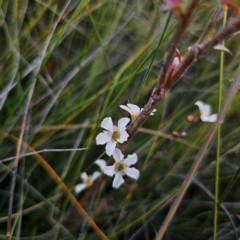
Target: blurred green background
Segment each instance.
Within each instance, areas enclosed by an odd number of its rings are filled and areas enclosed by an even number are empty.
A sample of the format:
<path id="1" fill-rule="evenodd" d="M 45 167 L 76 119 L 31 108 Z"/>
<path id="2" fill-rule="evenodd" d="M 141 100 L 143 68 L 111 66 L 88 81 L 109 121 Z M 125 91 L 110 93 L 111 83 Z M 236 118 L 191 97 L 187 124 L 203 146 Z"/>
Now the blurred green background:
<path id="1" fill-rule="evenodd" d="M 93 163 L 104 150 L 104 146 L 96 145 L 95 137 L 101 130 L 96 128 L 104 117 L 112 117 L 114 124 L 122 117 L 129 117 L 128 113 L 118 106 L 132 102 L 144 107 L 156 83 L 160 67 L 165 59 L 169 47 L 172 33 L 179 22 L 170 14 L 160 12 L 163 1 L 153 0 L 110 0 L 80 1 L 34 0 L 6 0 L 0 2 L 0 70 L 0 113 L 1 131 L 19 137 L 20 131 L 29 91 L 35 81 L 36 83 L 28 112 L 23 140 L 37 151 L 51 149 L 40 153 L 66 184 L 70 190 L 81 181 L 79 177 L 81 172 L 93 173 L 97 168 Z M 140 178 L 136 181 L 125 176 L 125 185 L 116 190 L 111 187 L 112 179 L 108 178 L 86 199 L 87 190 L 75 195 L 89 214 L 105 234 L 111 239 L 153 239 L 168 212 L 176 192 L 185 178 L 211 126 L 211 123 L 187 123 L 186 115 L 199 115 L 198 109 L 193 103 L 200 100 L 212 105 L 213 113 L 218 112 L 218 88 L 220 52 L 213 50 L 191 66 L 157 106 L 155 115 L 150 117 L 130 143 L 124 155 L 137 153 L 138 159 L 136 166 L 140 171 Z M 14 196 L 12 226 L 13 239 L 99 239 L 95 232 L 90 228 L 48 174 L 32 156 L 24 156 L 26 150 L 22 147 Z M 166 234 L 165 239 L 212 239 L 212 220 L 204 227 L 204 223 L 213 207 L 215 173 L 216 141 L 213 141 L 209 151 L 200 168 Z M 240 150 L 239 139 L 240 95 L 236 94 L 222 125 L 220 179 L 220 196 L 224 191 L 238 170 Z M 16 153 L 16 143 L 1 135 L 0 168 L 0 239 L 6 239 L 7 219 L 13 170 L 13 160 Z M 218 239 L 235 239 L 239 232 L 240 194 L 238 177 L 219 209 L 218 228 Z M 194 13 L 190 24 L 179 45 L 179 50 L 183 56 L 188 51 L 188 47 L 194 45 L 204 30 L 217 4 L 215 0 L 204 6 L 200 5 Z M 239 36 L 237 32 L 225 43 L 234 56 L 225 55 L 223 90 L 223 98 L 239 65 Z M 171 131 L 187 131 L 187 137 L 174 139 Z M 163 40 L 151 67 L 151 62 L 157 45 L 162 35 Z M 214 32 L 222 28 L 221 19 L 215 26 Z M 148 70 L 150 70 L 142 89 L 140 87 Z M 162 33 L 169 17 L 170 20 L 164 35 Z M 184 10 L 190 1 L 184 1 Z M 77 152 L 75 148 L 88 148 Z M 110 159 L 104 154 L 103 159 Z M 56 148 L 57 152 L 49 151 Z"/>

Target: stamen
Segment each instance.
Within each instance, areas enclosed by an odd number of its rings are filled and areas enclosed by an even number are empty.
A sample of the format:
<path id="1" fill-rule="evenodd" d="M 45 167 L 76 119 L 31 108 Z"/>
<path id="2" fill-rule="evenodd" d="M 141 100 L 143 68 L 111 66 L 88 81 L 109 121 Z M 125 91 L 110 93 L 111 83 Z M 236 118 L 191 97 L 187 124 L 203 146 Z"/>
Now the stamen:
<path id="1" fill-rule="evenodd" d="M 121 136 L 119 132 L 115 131 L 114 133 L 113 131 L 112 138 L 115 142 L 117 142 L 117 141 L 120 137 Z"/>
<path id="2" fill-rule="evenodd" d="M 125 165 L 121 162 L 116 162 L 114 168 L 115 172 L 120 172 L 124 170 L 125 169 Z"/>
<path id="3" fill-rule="evenodd" d="M 84 182 L 85 185 L 88 186 L 92 186 L 93 182 L 90 176 L 89 178 L 87 178 Z"/>

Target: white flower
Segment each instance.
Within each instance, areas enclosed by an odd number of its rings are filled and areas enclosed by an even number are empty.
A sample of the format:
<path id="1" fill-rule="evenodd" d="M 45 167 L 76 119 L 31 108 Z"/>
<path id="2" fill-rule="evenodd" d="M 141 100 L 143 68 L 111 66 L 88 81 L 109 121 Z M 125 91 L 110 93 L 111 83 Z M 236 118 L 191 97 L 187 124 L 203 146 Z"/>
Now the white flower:
<path id="1" fill-rule="evenodd" d="M 74 189 L 75 193 L 79 193 L 80 192 L 86 188 L 91 187 L 93 183 L 101 174 L 101 173 L 97 171 L 93 173 L 92 176 L 88 176 L 86 172 L 83 172 L 80 176 L 81 180 L 82 178 L 83 183 L 76 185 Z"/>
<path id="2" fill-rule="evenodd" d="M 131 116 L 131 120 L 134 121 L 135 119 L 140 113 L 143 109 L 144 108 L 141 108 L 134 104 L 127 104 L 127 106 L 124 105 L 120 105 L 120 109 L 121 108 L 129 112 Z M 150 115 L 154 115 L 154 112 L 156 112 L 156 109 L 154 109 Z"/>
<path id="3" fill-rule="evenodd" d="M 209 104 L 205 104 L 201 101 L 198 101 L 194 104 L 197 105 L 199 107 L 200 113 L 200 117 L 201 121 L 206 122 L 216 122 L 217 120 L 217 114 L 212 114 L 211 116 L 211 106 Z"/>
<path id="4" fill-rule="evenodd" d="M 124 156 L 119 149 L 116 148 L 113 153 L 113 157 L 115 160 L 115 161 L 114 165 L 110 166 L 106 166 L 104 169 L 104 173 L 109 176 L 111 176 L 115 175 L 112 186 L 113 188 L 117 188 L 124 183 L 124 180 L 122 176 L 125 175 L 125 174 L 134 179 L 137 179 L 139 176 L 139 170 L 133 167 L 129 167 L 132 165 L 136 163 L 138 159 L 136 154 L 128 155 L 126 159 L 122 159 L 124 158 Z"/>
<path id="5" fill-rule="evenodd" d="M 110 156 L 111 156 L 115 148 L 117 143 L 122 143 L 126 141 L 129 135 L 128 134 L 126 131 L 126 126 L 130 120 L 129 118 L 121 118 L 118 122 L 118 126 L 114 126 L 112 121 L 111 117 L 106 117 L 102 122 L 100 126 L 108 131 L 104 131 L 96 136 L 96 144 L 99 145 L 99 144 L 102 145 L 107 143 L 106 148 L 106 154 Z"/>

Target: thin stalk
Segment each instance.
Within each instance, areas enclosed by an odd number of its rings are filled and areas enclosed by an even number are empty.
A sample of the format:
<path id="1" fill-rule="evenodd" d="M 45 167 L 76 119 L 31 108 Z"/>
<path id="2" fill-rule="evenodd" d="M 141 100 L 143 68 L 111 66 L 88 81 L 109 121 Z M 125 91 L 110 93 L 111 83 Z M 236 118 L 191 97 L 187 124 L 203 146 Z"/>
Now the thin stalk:
<path id="1" fill-rule="evenodd" d="M 238 178 L 240 173 L 240 166 L 234 175 L 231 179 L 220 198 L 219 199 L 217 205 L 218 203 L 218 208 L 222 202 L 223 202 L 230 191 Z M 203 225 L 199 231 L 197 233 L 194 239 L 195 240 L 199 239 L 202 232 L 207 226 L 211 219 L 212 219 L 214 212 L 212 211 L 208 216 L 205 221 Z M 238 237 L 237 232 L 233 229 L 235 233 L 236 239 L 238 239 Z"/>
<path id="2" fill-rule="evenodd" d="M 216 240 L 217 238 L 217 230 L 218 210 L 218 206 L 219 190 L 219 186 L 220 166 L 220 162 L 221 142 L 221 124 L 218 125 L 217 136 L 217 142 L 216 157 L 216 161 L 215 180 L 215 192 L 214 209 L 213 236 L 213 240 Z M 223 80 L 224 62 L 224 51 L 221 51 L 220 56 L 220 63 L 219 82 L 218 101 L 218 112 L 220 111 L 222 102 L 222 84 Z M 224 13 L 223 22 L 223 28 L 225 27 L 227 18 L 227 12 L 225 9 Z M 224 45 L 224 42 L 222 42 L 222 45 Z"/>
<path id="3" fill-rule="evenodd" d="M 14 162 L 13 172 L 11 188 L 10 193 L 9 207 L 8 214 L 7 230 L 6 237 L 7 240 L 11 239 L 11 235 L 10 237 L 11 231 L 11 227 L 12 229 L 11 222 L 11 218 L 13 206 L 14 192 L 16 183 L 16 179 L 18 167 L 19 160 L 22 143 L 25 129 L 27 118 L 27 116 L 31 101 L 33 93 L 35 86 L 35 82 L 34 82 L 30 90 L 27 100 L 26 107 L 24 113 L 22 124 L 18 141 L 17 142 L 16 156 Z"/>

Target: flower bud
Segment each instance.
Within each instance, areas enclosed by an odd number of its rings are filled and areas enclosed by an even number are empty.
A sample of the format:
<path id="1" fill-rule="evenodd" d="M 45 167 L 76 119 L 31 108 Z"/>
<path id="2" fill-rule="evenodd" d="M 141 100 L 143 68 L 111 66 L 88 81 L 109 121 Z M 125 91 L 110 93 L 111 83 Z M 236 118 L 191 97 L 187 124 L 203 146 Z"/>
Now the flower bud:
<path id="1" fill-rule="evenodd" d="M 174 138 L 176 138 L 180 136 L 180 133 L 176 131 L 174 131 L 171 133 Z"/>
<path id="2" fill-rule="evenodd" d="M 189 122 L 193 122 L 195 118 L 193 117 L 195 116 L 189 115 L 186 117 L 186 121 Z"/>

